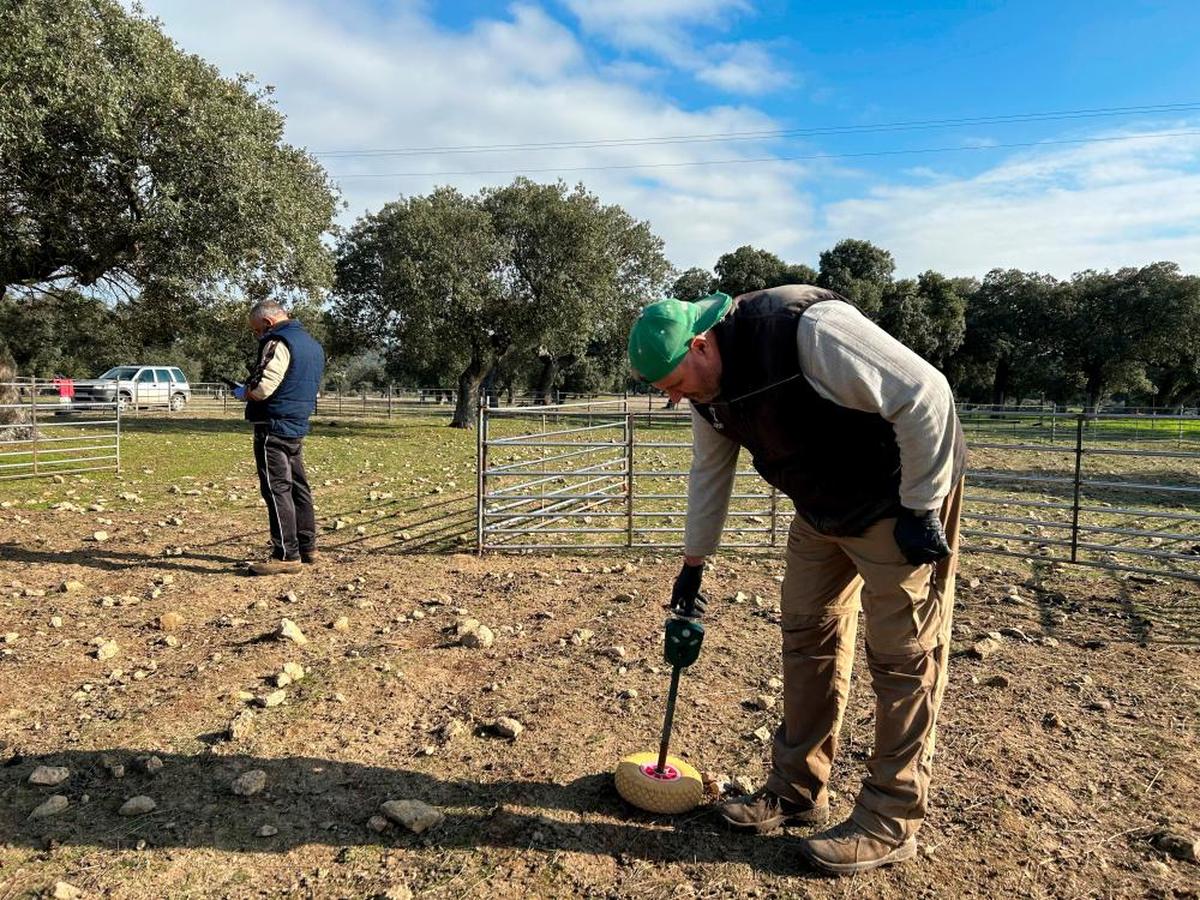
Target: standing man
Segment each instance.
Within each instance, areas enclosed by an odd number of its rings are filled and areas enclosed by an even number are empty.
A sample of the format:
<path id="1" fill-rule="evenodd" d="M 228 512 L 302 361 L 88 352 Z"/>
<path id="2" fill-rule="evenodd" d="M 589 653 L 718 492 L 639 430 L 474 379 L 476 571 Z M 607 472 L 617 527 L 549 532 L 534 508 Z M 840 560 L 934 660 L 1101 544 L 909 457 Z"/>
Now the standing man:
<path id="1" fill-rule="evenodd" d="M 254 424 L 254 452 L 261 493 L 267 505 L 273 554 L 266 560 L 253 562 L 249 568 L 252 575 L 271 575 L 297 572 L 303 564 L 317 562 L 315 517 L 311 490 L 306 476 L 301 449 L 324 373 L 325 356 L 319 343 L 275 301 L 260 301 L 250 312 L 250 326 L 259 341 L 257 361 L 245 383 L 234 390 L 235 398 L 246 401 L 245 418 Z"/>
<path id="2" fill-rule="evenodd" d="M 715 551 L 727 513 L 740 447 L 746 447 L 763 479 L 792 498 L 797 513 L 789 530 L 782 600 L 784 719 L 774 735 L 772 773 L 759 792 L 725 803 L 720 813 L 735 827 L 765 833 L 785 823 L 825 824 L 829 818 L 828 784 L 847 698 L 860 607 L 865 614 L 867 658 L 877 699 L 875 745 L 855 808 L 847 821 L 801 841 L 801 851 L 815 867 L 837 874 L 859 872 L 915 856 L 917 831 L 926 813 L 937 715 L 946 683 L 965 448 L 950 389 L 940 372 L 879 328 L 836 292 L 805 285 L 788 285 L 730 298 L 722 293 L 688 304 L 669 298 L 646 306 L 631 331 L 628 356 L 636 372 L 675 399 L 692 402 L 693 445 L 683 566 L 674 584 L 671 607 L 688 616 L 704 612 L 701 583 L 705 558 Z"/>

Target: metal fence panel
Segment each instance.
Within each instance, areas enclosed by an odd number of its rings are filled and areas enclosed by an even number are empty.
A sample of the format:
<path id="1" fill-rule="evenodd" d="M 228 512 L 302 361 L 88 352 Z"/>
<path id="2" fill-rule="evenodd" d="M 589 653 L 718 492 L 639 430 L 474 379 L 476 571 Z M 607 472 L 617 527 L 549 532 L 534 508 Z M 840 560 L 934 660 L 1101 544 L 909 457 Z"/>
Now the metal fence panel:
<path id="1" fill-rule="evenodd" d="M 116 402 L 78 402 L 62 394 L 57 383 L 27 379 L 0 385 L 0 436 L 0 480 L 8 480 L 120 469 L 121 410 Z"/>
<path id="2" fill-rule="evenodd" d="M 1065 413 L 1049 409 L 959 408 L 971 455 L 962 535 L 964 552 L 989 553 L 1200 581 L 1200 416 Z M 522 550 L 634 548 L 678 549 L 682 546 L 691 440 L 689 414 L 638 398 L 623 403 L 480 409 L 477 544 L 479 550 Z M 722 546 L 730 550 L 782 546 L 794 511 L 789 500 L 762 482 L 743 455 L 735 483 Z"/>

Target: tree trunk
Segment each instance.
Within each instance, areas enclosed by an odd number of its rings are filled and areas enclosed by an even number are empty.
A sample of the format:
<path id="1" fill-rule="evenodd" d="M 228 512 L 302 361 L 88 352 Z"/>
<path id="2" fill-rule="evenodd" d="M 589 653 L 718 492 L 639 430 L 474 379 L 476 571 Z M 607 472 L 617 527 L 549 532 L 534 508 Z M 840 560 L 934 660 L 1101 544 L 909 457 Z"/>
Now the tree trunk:
<path id="1" fill-rule="evenodd" d="M 478 409 L 480 387 L 492 367 L 479 358 L 474 358 L 458 379 L 458 397 L 455 411 L 450 427 L 469 429 L 475 424 L 477 407 Z"/>
<path id="2" fill-rule="evenodd" d="M 16 384 L 16 375 L 15 362 L 7 349 L 0 345 L 0 425 L 6 426 L 15 425 L 29 426 L 29 417 L 22 403 L 19 389 Z M 0 431 L 0 441 L 30 440 L 33 436 L 32 427 L 2 427 Z M 3 408 L 16 406 L 18 408 Z"/>
<path id="3" fill-rule="evenodd" d="M 540 356 L 541 367 L 535 391 L 535 400 L 541 404 L 549 404 L 553 402 L 552 392 L 555 377 L 558 369 L 557 360 L 553 355 L 548 354 Z"/>
<path id="4" fill-rule="evenodd" d="M 993 378 L 992 395 L 992 406 L 997 407 L 1003 407 L 1008 392 L 1012 371 L 1009 357 L 1001 357 L 997 362 Z"/>
<path id="5" fill-rule="evenodd" d="M 1087 373 L 1085 390 L 1086 394 L 1086 406 L 1084 411 L 1087 416 L 1094 418 L 1103 395 L 1105 387 L 1102 374 L 1098 372 Z"/>

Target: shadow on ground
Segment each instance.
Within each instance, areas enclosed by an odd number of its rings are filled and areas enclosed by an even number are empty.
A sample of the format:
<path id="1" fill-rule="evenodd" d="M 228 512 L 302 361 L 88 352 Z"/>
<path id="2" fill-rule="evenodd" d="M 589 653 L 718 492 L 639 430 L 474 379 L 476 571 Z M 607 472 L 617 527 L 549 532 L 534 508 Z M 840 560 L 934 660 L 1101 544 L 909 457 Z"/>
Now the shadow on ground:
<path id="1" fill-rule="evenodd" d="M 192 756 L 157 752 L 164 766 L 156 776 L 137 771 L 135 759 L 150 752 L 125 748 L 106 751 L 71 751 L 31 756 L 11 755 L 0 770 L 0 840 L 12 845 L 43 848 L 57 844 L 119 849 L 143 842 L 150 847 L 183 847 L 258 852 L 282 852 L 304 844 L 400 846 L 453 849 L 488 847 L 572 852 L 660 862 L 742 862 L 760 871 L 789 876 L 804 874 L 794 835 L 748 837 L 729 833 L 709 807 L 674 819 L 652 816 L 626 805 L 615 792 L 610 773 L 591 774 L 562 785 L 523 777 L 490 779 L 495 773 L 483 771 L 479 781 L 441 779 L 419 772 L 306 757 L 264 758 L 250 755 L 209 753 Z M 419 799 L 445 811 L 445 824 L 418 837 L 398 825 L 379 835 L 366 825 L 385 799 Z M 252 797 L 234 796 L 230 785 L 240 773 L 256 769 L 266 772 L 267 788 Z M 29 785 L 29 774 L 39 765 L 68 767 L 71 776 L 56 788 Z M 52 818 L 30 820 L 29 812 L 54 793 L 70 798 L 70 807 Z M 123 818 L 117 811 L 128 798 L 149 795 L 159 804 L 151 814 Z M 126 775 L 114 779 L 105 763 L 123 763 Z M 272 837 L 256 836 L 264 824 L 279 829 Z"/>

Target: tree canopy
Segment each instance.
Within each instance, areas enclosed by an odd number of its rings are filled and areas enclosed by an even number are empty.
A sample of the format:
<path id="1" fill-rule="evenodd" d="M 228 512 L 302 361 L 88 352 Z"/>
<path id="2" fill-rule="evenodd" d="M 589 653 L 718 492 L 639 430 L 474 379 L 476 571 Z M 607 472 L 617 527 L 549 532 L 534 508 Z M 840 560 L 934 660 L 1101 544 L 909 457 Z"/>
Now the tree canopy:
<path id="1" fill-rule="evenodd" d="M 131 296 L 153 284 L 180 294 L 217 284 L 234 285 L 251 296 L 290 290 L 313 291 L 329 286 L 332 260 L 321 238 L 329 229 L 337 201 L 325 173 L 309 154 L 282 142 L 284 118 L 248 75 L 229 80 L 197 56 L 182 52 L 153 21 L 113 0 L 11 0 L 0 6 L 0 221 L 0 295 L 14 288 L 109 287 Z"/>

